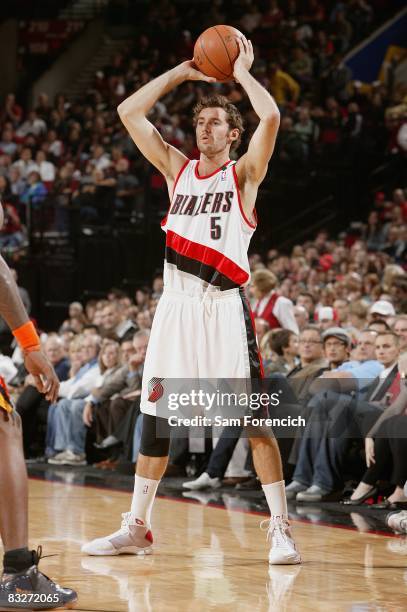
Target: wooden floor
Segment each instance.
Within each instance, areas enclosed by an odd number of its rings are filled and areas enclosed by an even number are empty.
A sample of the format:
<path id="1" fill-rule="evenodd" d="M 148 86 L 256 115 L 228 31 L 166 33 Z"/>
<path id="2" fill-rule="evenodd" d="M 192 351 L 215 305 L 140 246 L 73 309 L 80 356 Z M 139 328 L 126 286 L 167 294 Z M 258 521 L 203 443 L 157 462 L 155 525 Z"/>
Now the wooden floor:
<path id="1" fill-rule="evenodd" d="M 116 612 L 206 611 L 211 610 L 234 612 L 263 610 L 277 612 L 318 611 L 385 611 L 398 612 L 407 609 L 407 539 L 382 536 L 345 529 L 296 522 L 292 526 L 305 562 L 300 566 L 268 567 L 265 534 L 258 529 L 262 517 L 252 514 L 207 507 L 194 503 L 162 499 L 156 501 L 153 517 L 156 554 L 142 558 L 133 556 L 107 557 L 88 557 L 80 554 L 80 545 L 89 539 L 110 533 L 119 527 L 120 513 L 128 510 L 131 498 L 130 494 L 35 480 L 30 480 L 30 540 L 33 547 L 41 542 L 45 555 L 54 555 L 41 561 L 41 571 L 59 580 L 61 584 L 77 589 L 79 595 L 78 610 Z"/>

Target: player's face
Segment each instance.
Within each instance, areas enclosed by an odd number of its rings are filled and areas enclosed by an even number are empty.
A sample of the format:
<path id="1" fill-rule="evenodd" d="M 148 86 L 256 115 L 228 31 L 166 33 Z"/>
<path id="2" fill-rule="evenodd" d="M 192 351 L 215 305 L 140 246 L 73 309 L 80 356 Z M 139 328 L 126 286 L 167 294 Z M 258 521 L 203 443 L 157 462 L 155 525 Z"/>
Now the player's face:
<path id="1" fill-rule="evenodd" d="M 236 130 L 231 130 L 227 120 L 227 115 L 224 109 L 220 108 L 205 108 L 199 114 L 196 126 L 196 135 L 198 150 L 206 155 L 211 156 L 229 148 L 231 144 L 236 138 Z"/>

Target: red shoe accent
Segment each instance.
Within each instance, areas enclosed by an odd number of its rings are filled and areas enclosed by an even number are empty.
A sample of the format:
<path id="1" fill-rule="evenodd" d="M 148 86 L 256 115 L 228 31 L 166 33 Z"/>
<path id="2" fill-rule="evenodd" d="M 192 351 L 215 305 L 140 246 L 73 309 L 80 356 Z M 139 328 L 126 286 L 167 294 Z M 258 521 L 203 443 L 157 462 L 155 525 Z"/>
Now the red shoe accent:
<path id="1" fill-rule="evenodd" d="M 151 530 L 150 530 L 146 533 L 145 538 L 149 541 L 150 541 L 151 545 L 153 542 L 153 536 Z"/>

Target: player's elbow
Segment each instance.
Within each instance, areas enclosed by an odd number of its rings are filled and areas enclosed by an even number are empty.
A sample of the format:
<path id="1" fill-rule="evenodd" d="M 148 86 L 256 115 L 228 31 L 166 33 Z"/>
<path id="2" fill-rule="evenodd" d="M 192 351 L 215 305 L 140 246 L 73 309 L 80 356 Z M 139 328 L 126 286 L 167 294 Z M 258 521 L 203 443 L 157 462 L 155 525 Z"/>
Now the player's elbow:
<path id="1" fill-rule="evenodd" d="M 136 120 L 136 118 L 144 115 L 143 110 L 140 106 L 133 101 L 130 105 L 128 100 L 124 100 L 117 108 L 117 111 L 121 120 L 124 123 L 130 119 Z"/>
<path id="2" fill-rule="evenodd" d="M 280 123 L 280 113 L 277 107 L 273 108 L 270 108 L 262 119 L 265 123 L 272 126 L 276 126 L 278 127 Z"/>
<path id="3" fill-rule="evenodd" d="M 123 119 L 127 117 L 129 112 L 128 108 L 128 104 L 126 104 L 126 100 L 122 102 L 121 102 L 117 108 L 117 111 L 121 119 Z"/>

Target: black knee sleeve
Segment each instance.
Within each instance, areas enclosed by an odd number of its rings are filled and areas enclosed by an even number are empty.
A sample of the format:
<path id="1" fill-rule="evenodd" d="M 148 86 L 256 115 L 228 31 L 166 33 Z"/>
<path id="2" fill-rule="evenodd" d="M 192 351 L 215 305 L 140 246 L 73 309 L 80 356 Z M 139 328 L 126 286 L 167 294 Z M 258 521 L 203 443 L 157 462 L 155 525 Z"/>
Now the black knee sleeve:
<path id="1" fill-rule="evenodd" d="M 143 414 L 143 422 L 140 449 L 140 453 L 145 456 L 152 457 L 165 457 L 169 455 L 170 439 L 170 426 L 168 423 L 167 419 L 153 416 L 147 414 Z"/>

